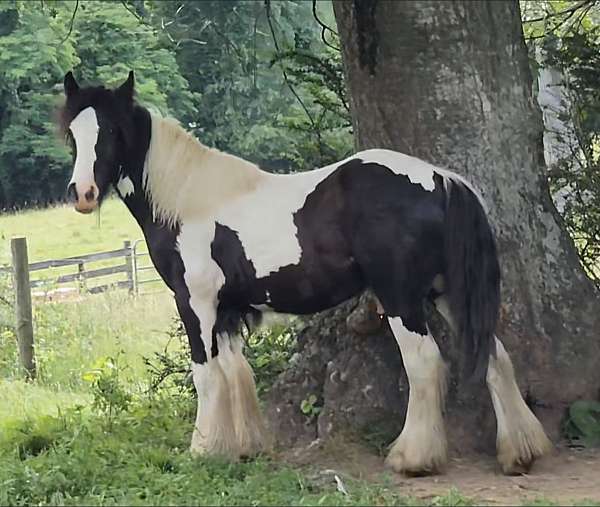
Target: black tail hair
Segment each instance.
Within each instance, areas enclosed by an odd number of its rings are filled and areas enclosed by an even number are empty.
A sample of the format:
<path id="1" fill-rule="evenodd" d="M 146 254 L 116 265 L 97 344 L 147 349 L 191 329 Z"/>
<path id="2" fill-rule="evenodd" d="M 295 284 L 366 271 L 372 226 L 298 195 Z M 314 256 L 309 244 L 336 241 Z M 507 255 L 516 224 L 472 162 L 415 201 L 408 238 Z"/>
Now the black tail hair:
<path id="1" fill-rule="evenodd" d="M 445 176 L 445 183 L 447 202 L 445 226 L 445 277 L 450 309 L 456 324 L 457 332 L 462 338 L 464 350 L 464 374 L 478 381 L 486 376 L 490 353 L 495 354 L 494 334 L 498 319 L 500 303 L 500 272 L 495 239 L 484 209 L 477 195 L 462 181 Z"/>

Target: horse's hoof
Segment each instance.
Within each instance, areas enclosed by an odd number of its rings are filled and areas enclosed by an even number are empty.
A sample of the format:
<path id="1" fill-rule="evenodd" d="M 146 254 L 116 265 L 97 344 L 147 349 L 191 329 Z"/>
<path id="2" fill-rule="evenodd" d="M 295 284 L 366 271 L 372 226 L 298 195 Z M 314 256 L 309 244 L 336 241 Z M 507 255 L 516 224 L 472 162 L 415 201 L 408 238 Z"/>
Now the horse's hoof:
<path id="1" fill-rule="evenodd" d="M 385 460 L 385 464 L 396 472 L 411 477 L 419 477 L 439 474 L 443 472 L 447 461 L 447 457 L 445 449 L 432 449 L 426 454 L 422 452 L 410 454 L 408 452 L 393 448 Z"/>
<path id="2" fill-rule="evenodd" d="M 515 476 L 527 474 L 530 470 L 535 460 L 536 459 L 532 458 L 525 462 L 513 461 L 515 462 L 509 463 L 501 464 L 503 474 L 509 476 Z"/>

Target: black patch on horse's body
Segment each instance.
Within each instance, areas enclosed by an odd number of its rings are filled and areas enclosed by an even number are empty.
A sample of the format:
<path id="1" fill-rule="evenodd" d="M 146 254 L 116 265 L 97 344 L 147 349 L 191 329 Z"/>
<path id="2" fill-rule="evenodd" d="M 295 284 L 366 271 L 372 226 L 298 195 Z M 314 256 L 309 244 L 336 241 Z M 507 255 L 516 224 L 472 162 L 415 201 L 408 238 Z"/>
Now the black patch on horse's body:
<path id="1" fill-rule="evenodd" d="M 365 289 L 365 282 L 361 271 L 353 256 L 351 245 L 351 232 L 346 209 L 346 201 L 349 196 L 345 195 L 341 177 L 345 171 L 342 166 L 316 185 L 314 190 L 306 196 L 305 204 L 294 213 L 294 223 L 297 229 L 297 237 L 301 250 L 300 260 L 297 264 L 285 266 L 265 278 L 263 282 L 270 295 L 270 306 L 276 311 L 287 313 L 309 314 L 335 306 Z"/>
<path id="2" fill-rule="evenodd" d="M 212 257 L 221 269 L 225 277 L 225 283 L 218 293 L 217 320 L 215 326 L 215 334 L 225 333 L 230 334 L 240 333 L 243 324 L 249 329 L 260 322 L 261 313 L 250 305 L 266 303 L 266 294 L 256 282 L 256 270 L 245 254 L 244 250 L 236 232 L 229 228 L 217 222 L 215 226 L 215 236 L 210 246 Z M 213 336 L 213 354 L 219 352 L 216 343 L 216 336 Z"/>
<path id="3" fill-rule="evenodd" d="M 375 288 L 378 295 L 386 303 L 389 316 L 402 316 L 411 331 L 423 332 L 424 322 L 414 300 L 415 293 L 427 297 L 434 276 L 443 271 L 443 234 L 445 198 L 441 178 L 436 176 L 436 189 L 432 192 L 379 164 L 366 163 L 357 158 L 343 164 L 318 184 L 306 198 L 304 205 L 293 214 L 302 257 L 297 264 L 285 266 L 265 277 L 257 279 L 252 260 L 247 258 L 236 232 L 222 224 L 217 224 L 211 255 L 225 274 L 225 284 L 219 293 L 220 307 L 235 309 L 240 316 L 254 305 L 266 304 L 275 311 L 284 313 L 309 314 L 330 308 L 360 293 L 368 286 Z M 273 236 L 273 248 L 277 248 L 278 237 Z M 399 290 L 396 280 L 409 290 Z"/>

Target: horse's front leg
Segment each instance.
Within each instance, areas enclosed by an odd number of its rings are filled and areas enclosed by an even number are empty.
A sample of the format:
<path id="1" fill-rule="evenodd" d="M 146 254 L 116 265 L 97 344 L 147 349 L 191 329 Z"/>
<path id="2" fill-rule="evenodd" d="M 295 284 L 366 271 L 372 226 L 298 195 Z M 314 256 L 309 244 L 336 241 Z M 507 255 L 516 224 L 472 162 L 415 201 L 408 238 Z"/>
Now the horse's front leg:
<path id="1" fill-rule="evenodd" d="M 197 415 L 191 442 L 191 453 L 198 455 L 219 455 L 236 460 L 241 454 L 233 419 L 230 387 L 222 368 L 221 362 L 217 359 L 218 351 L 212 347 L 212 339 L 216 318 L 216 302 L 214 298 L 197 296 L 192 290 L 189 296 L 185 292 L 176 296 L 177 305 L 189 339 L 192 358 L 192 373 L 198 399 Z"/>
<path id="2" fill-rule="evenodd" d="M 246 456 L 252 456 L 270 447 L 270 440 L 267 434 L 259 406 L 253 372 L 243 353 L 243 343 L 241 337 L 237 336 L 230 337 L 222 334 L 218 339 L 218 357 L 230 388 L 232 407 L 233 420 L 238 444 L 241 455 Z"/>

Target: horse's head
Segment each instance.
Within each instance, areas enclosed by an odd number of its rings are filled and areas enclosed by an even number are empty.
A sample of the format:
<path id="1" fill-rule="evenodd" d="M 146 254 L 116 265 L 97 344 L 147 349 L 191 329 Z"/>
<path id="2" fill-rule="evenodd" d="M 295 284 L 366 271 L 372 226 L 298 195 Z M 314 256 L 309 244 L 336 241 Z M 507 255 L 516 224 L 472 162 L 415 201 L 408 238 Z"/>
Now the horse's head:
<path id="1" fill-rule="evenodd" d="M 118 88 L 111 90 L 101 86 L 84 88 L 78 85 L 70 71 L 64 77 L 64 88 L 66 100 L 61 112 L 61 123 L 67 137 L 71 143 L 74 155 L 74 167 L 72 176 L 67 189 L 68 198 L 74 202 L 76 211 L 88 214 L 97 208 L 108 191 L 110 185 L 116 183 L 132 129 L 131 114 L 133 106 L 134 80 L 133 72 L 129 73 L 128 79 Z"/>

